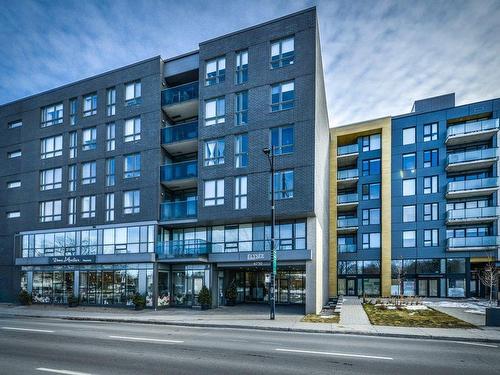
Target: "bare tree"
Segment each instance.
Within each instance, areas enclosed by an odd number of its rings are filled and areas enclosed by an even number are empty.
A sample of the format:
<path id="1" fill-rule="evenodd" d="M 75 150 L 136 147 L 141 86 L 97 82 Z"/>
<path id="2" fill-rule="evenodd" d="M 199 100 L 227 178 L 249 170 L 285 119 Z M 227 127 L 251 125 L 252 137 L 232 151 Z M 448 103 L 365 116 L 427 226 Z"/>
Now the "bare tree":
<path id="1" fill-rule="evenodd" d="M 494 261 L 492 256 L 488 256 L 488 260 L 485 265 L 483 270 L 479 272 L 479 279 L 481 283 L 485 286 L 489 288 L 489 302 L 491 306 L 493 299 L 493 290 L 498 284 L 499 269 L 497 267 Z"/>
<path id="2" fill-rule="evenodd" d="M 401 256 L 398 261 L 398 265 L 392 269 L 396 272 L 395 273 L 396 279 L 398 283 L 398 297 L 400 298 L 403 296 L 404 292 L 404 283 L 406 275 L 406 273 L 403 266 L 403 259 Z"/>

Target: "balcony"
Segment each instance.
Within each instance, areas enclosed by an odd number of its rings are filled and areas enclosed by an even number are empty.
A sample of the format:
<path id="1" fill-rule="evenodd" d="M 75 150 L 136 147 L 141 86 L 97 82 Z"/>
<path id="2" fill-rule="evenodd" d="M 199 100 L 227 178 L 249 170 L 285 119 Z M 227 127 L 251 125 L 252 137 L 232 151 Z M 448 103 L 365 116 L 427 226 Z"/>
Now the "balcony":
<path id="1" fill-rule="evenodd" d="M 337 210 L 340 211 L 351 211 L 357 207 L 359 202 L 358 194 L 356 193 L 353 193 L 349 194 L 341 194 L 337 195 Z"/>
<path id="2" fill-rule="evenodd" d="M 486 149 L 467 151 L 449 154 L 447 158 L 447 163 L 446 170 L 449 172 L 455 172 L 468 171 L 488 168 L 492 166 L 498 160 L 497 149 L 495 148 L 489 148 L 491 149 Z"/>
<path id="3" fill-rule="evenodd" d="M 349 169 L 345 170 L 339 170 L 337 173 L 337 184 L 339 189 L 344 189 L 356 186 L 359 177 L 359 173 L 358 169 Z"/>
<path id="4" fill-rule="evenodd" d="M 490 195 L 494 192 L 498 190 L 498 177 L 493 177 L 491 178 L 487 178 L 472 180 L 449 182 L 447 187 L 446 198 L 459 198 L 479 196 Z"/>
<path id="5" fill-rule="evenodd" d="M 356 165 L 359 153 L 358 144 L 351 144 L 349 145 L 339 146 L 337 152 L 337 163 L 339 167 L 344 167 L 350 165 Z"/>
<path id="6" fill-rule="evenodd" d="M 186 261 L 191 261 L 195 258 L 202 258 L 206 260 L 208 255 L 211 251 L 211 244 L 207 241 L 196 239 L 191 239 L 189 240 L 178 240 L 161 242 L 157 244 L 157 254 L 159 260 L 167 260 L 172 259 L 177 262 L 185 257 Z"/>
<path id="7" fill-rule="evenodd" d="M 447 211 L 446 221 L 448 225 L 461 224 L 468 224 L 485 223 L 492 222 L 496 221 L 498 217 L 499 211 L 498 207 L 483 207 L 481 208 L 474 208 L 458 209 L 454 209 Z"/>
<path id="8" fill-rule="evenodd" d="M 161 166 L 160 175 L 160 179 L 162 184 L 166 187 L 173 190 L 192 188 L 197 186 L 197 159 L 188 161 L 165 165 Z"/>
<path id="9" fill-rule="evenodd" d="M 163 222 L 182 221 L 191 222 L 197 220 L 197 197 L 187 200 L 180 201 L 164 202 L 160 204 L 160 221 Z"/>
<path id="10" fill-rule="evenodd" d="M 356 244 L 341 244 L 337 245 L 337 252 L 340 253 L 354 253 L 357 251 L 357 247 Z"/>
<path id="11" fill-rule="evenodd" d="M 171 119 L 175 121 L 179 121 L 192 118 L 198 115 L 198 102 L 199 92 L 198 81 L 193 82 L 173 87 L 163 90 L 161 94 L 161 100 L 162 108 Z"/>
<path id="12" fill-rule="evenodd" d="M 499 125 L 499 120 L 497 117 L 496 119 L 492 119 L 473 122 L 465 123 L 454 125 L 450 125 L 447 130 L 446 145 L 457 145 L 488 140 L 498 131 Z"/>
<path id="13" fill-rule="evenodd" d="M 198 121 L 191 122 L 167 127 L 161 129 L 161 143 L 164 149 L 172 155 L 176 155 L 196 152 L 198 147 Z"/>
<path id="14" fill-rule="evenodd" d="M 486 236 L 482 237 L 471 237 L 449 238 L 447 241 L 447 251 L 484 251 L 497 250 L 499 245 L 499 237 L 495 236 Z"/>
<path id="15" fill-rule="evenodd" d="M 348 218 L 338 219 L 337 222 L 337 233 L 341 234 L 350 233 L 356 232 L 358 229 L 358 218 L 354 217 L 356 218 Z"/>

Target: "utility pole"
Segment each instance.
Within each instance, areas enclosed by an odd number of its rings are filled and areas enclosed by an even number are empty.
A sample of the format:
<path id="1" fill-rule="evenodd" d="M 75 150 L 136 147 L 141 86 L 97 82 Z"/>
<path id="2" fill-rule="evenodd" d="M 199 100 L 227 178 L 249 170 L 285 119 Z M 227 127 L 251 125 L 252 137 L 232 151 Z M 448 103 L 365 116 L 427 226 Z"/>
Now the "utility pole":
<path id="1" fill-rule="evenodd" d="M 275 308 L 276 286 L 277 262 L 275 242 L 275 226 L 276 222 L 275 209 L 274 184 L 274 146 L 271 146 L 271 148 L 264 148 L 263 151 L 267 157 L 270 165 L 271 177 L 271 264 L 272 270 L 271 274 L 269 298 L 270 302 L 270 320 L 275 320 Z"/>

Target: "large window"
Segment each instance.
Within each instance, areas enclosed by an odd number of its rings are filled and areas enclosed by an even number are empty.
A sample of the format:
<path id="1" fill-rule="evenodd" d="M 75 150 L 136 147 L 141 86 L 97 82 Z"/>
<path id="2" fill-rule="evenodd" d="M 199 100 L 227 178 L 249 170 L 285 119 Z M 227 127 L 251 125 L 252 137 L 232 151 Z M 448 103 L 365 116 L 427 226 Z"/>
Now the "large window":
<path id="1" fill-rule="evenodd" d="M 271 86 L 271 112 L 283 110 L 290 109 L 294 107 L 295 92 L 294 91 L 294 81 L 285 82 L 276 84 Z"/>
<path id="2" fill-rule="evenodd" d="M 224 164 L 224 154 L 225 144 L 224 139 L 219 139 L 211 140 L 205 142 L 204 153 L 204 166 L 210 166 Z"/>
<path id="3" fill-rule="evenodd" d="M 235 136 L 235 168 L 248 167 L 248 134 L 241 134 Z"/>
<path id="4" fill-rule="evenodd" d="M 248 91 L 243 91 L 235 94 L 235 125 L 244 125 L 248 124 Z"/>
<path id="5" fill-rule="evenodd" d="M 438 203 L 431 203 L 427 204 L 424 204 L 424 221 L 429 221 L 438 220 Z"/>
<path id="6" fill-rule="evenodd" d="M 224 205 L 224 179 L 220 179 L 218 180 L 209 180 L 204 182 L 204 206 L 209 206 Z"/>
<path id="7" fill-rule="evenodd" d="M 127 83 L 125 86 L 125 104 L 128 105 L 138 104 L 138 99 L 141 98 L 142 93 L 142 89 L 140 80 L 135 81 Z"/>
<path id="8" fill-rule="evenodd" d="M 279 171 L 274 173 L 274 199 L 279 200 L 293 198 L 294 194 L 294 170 L 287 170 L 285 171 Z"/>
<path id="9" fill-rule="evenodd" d="M 40 222 L 44 222 L 61 221 L 61 200 L 50 201 L 40 202 L 39 209 L 39 218 Z"/>
<path id="10" fill-rule="evenodd" d="M 226 69 L 225 68 L 226 60 L 224 56 L 206 61 L 206 65 L 205 86 L 209 86 L 224 82 L 225 80 L 225 73 Z"/>
<path id="11" fill-rule="evenodd" d="M 405 170 L 414 171 L 416 168 L 416 154 L 414 153 L 406 153 L 408 154 L 403 154 L 402 158 L 402 162 L 403 170 Z"/>
<path id="12" fill-rule="evenodd" d="M 437 193 L 438 191 L 438 176 L 430 176 L 428 177 L 424 177 L 424 194 L 428 194 Z"/>
<path id="13" fill-rule="evenodd" d="M 41 110 L 41 127 L 46 127 L 63 123 L 63 104 L 61 103 L 56 104 L 44 107 Z"/>
<path id="14" fill-rule="evenodd" d="M 72 126 L 76 125 L 77 119 L 77 98 L 73 98 L 69 100 L 70 125 Z"/>
<path id="15" fill-rule="evenodd" d="M 133 154 L 125 155 L 124 158 L 124 178 L 140 177 L 141 173 L 141 157 L 140 153 L 135 153 Z"/>
<path id="16" fill-rule="evenodd" d="M 235 177 L 235 209 L 246 209 L 247 207 L 247 176 L 237 176 L 239 177 Z"/>
<path id="17" fill-rule="evenodd" d="M 244 83 L 248 81 L 248 50 L 242 50 L 244 51 L 240 51 L 236 52 L 236 59 L 235 80 L 235 84 L 240 84 Z"/>
<path id="18" fill-rule="evenodd" d="M 96 163 L 97 162 L 94 161 L 90 162 L 82 163 L 82 185 L 91 184 L 96 182 Z"/>
<path id="19" fill-rule="evenodd" d="M 294 63 L 294 36 L 271 42 L 271 60 L 270 64 L 272 70 L 273 69 L 290 65 Z"/>
<path id="20" fill-rule="evenodd" d="M 270 129 L 270 145 L 275 156 L 276 155 L 280 155 L 293 153 L 294 149 L 294 129 L 293 125 L 288 125 L 286 126 L 278 127 Z"/>
<path id="21" fill-rule="evenodd" d="M 91 127 L 93 128 L 88 128 L 83 130 L 82 135 L 82 150 L 86 151 L 87 150 L 91 150 L 96 149 L 97 137 L 97 131 L 96 127 Z"/>
<path id="22" fill-rule="evenodd" d="M 141 139 L 141 119 L 139 116 L 137 117 L 125 120 L 124 135 L 124 142 L 126 142 L 137 141 Z"/>
<path id="23" fill-rule="evenodd" d="M 115 123 L 108 123 L 106 126 L 106 151 L 111 151 L 115 150 Z"/>
<path id="24" fill-rule="evenodd" d="M 416 140 L 415 133 L 415 127 L 409 127 L 411 128 L 407 128 L 403 129 L 402 134 L 402 144 L 405 145 L 414 144 Z"/>
<path id="25" fill-rule="evenodd" d="M 415 222 L 416 220 L 416 206 L 414 205 L 406 205 L 404 206 L 403 207 L 403 222 Z"/>
<path id="26" fill-rule="evenodd" d="M 40 172 L 40 190 L 43 191 L 61 188 L 62 186 L 62 168 L 56 168 L 54 169 L 50 169 L 44 170 Z"/>
<path id="27" fill-rule="evenodd" d="M 362 221 L 363 225 L 375 225 L 380 224 L 380 208 L 375 208 L 371 209 L 363 209 L 362 212 Z"/>
<path id="28" fill-rule="evenodd" d="M 363 184 L 362 187 L 362 199 L 365 200 L 369 200 L 380 199 L 380 183 L 373 183 L 369 184 Z"/>
<path id="29" fill-rule="evenodd" d="M 115 184 L 115 159 L 113 158 L 107 158 L 105 162 L 105 167 L 106 171 L 105 176 L 105 186 L 114 186 Z"/>
<path id="30" fill-rule="evenodd" d="M 381 244 L 381 236 L 380 232 L 376 232 L 374 233 L 363 233 L 362 238 L 362 248 L 365 249 L 380 248 Z"/>
<path id="31" fill-rule="evenodd" d="M 364 136 L 362 138 L 362 148 L 363 152 L 369 151 L 378 150 L 381 148 L 381 135 L 379 134 L 372 134 L 374 135 Z"/>
<path id="32" fill-rule="evenodd" d="M 376 158 L 378 159 L 364 160 L 362 162 L 362 176 L 365 176 L 380 175 L 381 171 L 381 167 L 380 158 Z"/>
<path id="33" fill-rule="evenodd" d="M 140 191 L 138 190 L 133 190 L 131 191 L 125 191 L 123 194 L 123 210 L 124 214 L 135 214 L 140 212 Z"/>
<path id="34" fill-rule="evenodd" d="M 85 96 L 83 100 L 83 115 L 84 117 L 93 115 L 97 114 L 97 93 L 93 93 Z"/>
<path id="35" fill-rule="evenodd" d="M 95 217 L 96 213 L 96 197 L 97 196 L 94 195 L 90 196 L 86 196 L 82 197 L 81 202 L 81 217 L 84 218 L 91 218 Z"/>
<path id="36" fill-rule="evenodd" d="M 225 121 L 225 97 L 219 97 L 205 101 L 205 125 L 207 126 L 226 122 Z"/>
<path id="37" fill-rule="evenodd" d="M 76 190 L 77 171 L 77 167 L 76 164 L 73 164 L 68 166 L 68 191 L 72 192 Z"/>
<path id="38" fill-rule="evenodd" d="M 114 207 L 114 193 L 106 193 L 105 198 L 105 219 L 107 222 L 112 221 L 114 221 L 114 212 L 115 214 Z"/>
<path id="39" fill-rule="evenodd" d="M 54 137 L 45 138 L 41 140 L 41 159 L 46 159 L 54 157 L 61 156 L 63 152 L 62 153 L 63 145 L 63 135 L 59 135 Z"/>
<path id="40" fill-rule="evenodd" d="M 106 112 L 107 116 L 112 116 L 116 114 L 116 90 L 113 86 L 112 88 L 108 88 L 106 92 Z"/>
<path id="41" fill-rule="evenodd" d="M 436 140 L 438 139 L 438 123 L 433 123 L 429 124 L 425 124 L 423 130 L 424 128 L 424 136 L 423 138 L 424 142 Z"/>
<path id="42" fill-rule="evenodd" d="M 416 247 L 416 231 L 414 230 L 410 230 L 408 231 L 403 231 L 403 238 L 402 247 L 406 248 L 413 247 L 411 248 Z"/>
<path id="43" fill-rule="evenodd" d="M 411 196 L 415 195 L 416 191 L 416 186 L 415 179 L 404 179 L 403 182 L 403 196 Z"/>
<path id="44" fill-rule="evenodd" d="M 428 150 L 424 151 L 424 168 L 435 167 L 439 165 L 438 149 L 433 149 L 435 150 Z"/>
<path id="45" fill-rule="evenodd" d="M 427 229 L 425 230 L 424 231 L 424 247 L 438 246 L 438 229 Z"/>

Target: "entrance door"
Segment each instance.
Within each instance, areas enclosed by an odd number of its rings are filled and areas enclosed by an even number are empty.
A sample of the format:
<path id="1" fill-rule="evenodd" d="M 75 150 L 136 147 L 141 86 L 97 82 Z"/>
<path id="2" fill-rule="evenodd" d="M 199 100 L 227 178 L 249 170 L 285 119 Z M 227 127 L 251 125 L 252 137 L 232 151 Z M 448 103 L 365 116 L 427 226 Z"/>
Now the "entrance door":
<path id="1" fill-rule="evenodd" d="M 423 297 L 427 297 L 428 295 L 428 279 L 418 280 L 418 295 Z"/>
<path id="2" fill-rule="evenodd" d="M 418 295 L 424 297 L 438 297 L 439 295 L 439 280 L 437 279 L 422 279 L 418 280 Z"/>
<path id="3" fill-rule="evenodd" d="M 356 279 L 347 279 L 347 295 L 350 296 L 355 296 L 356 294 Z"/>

